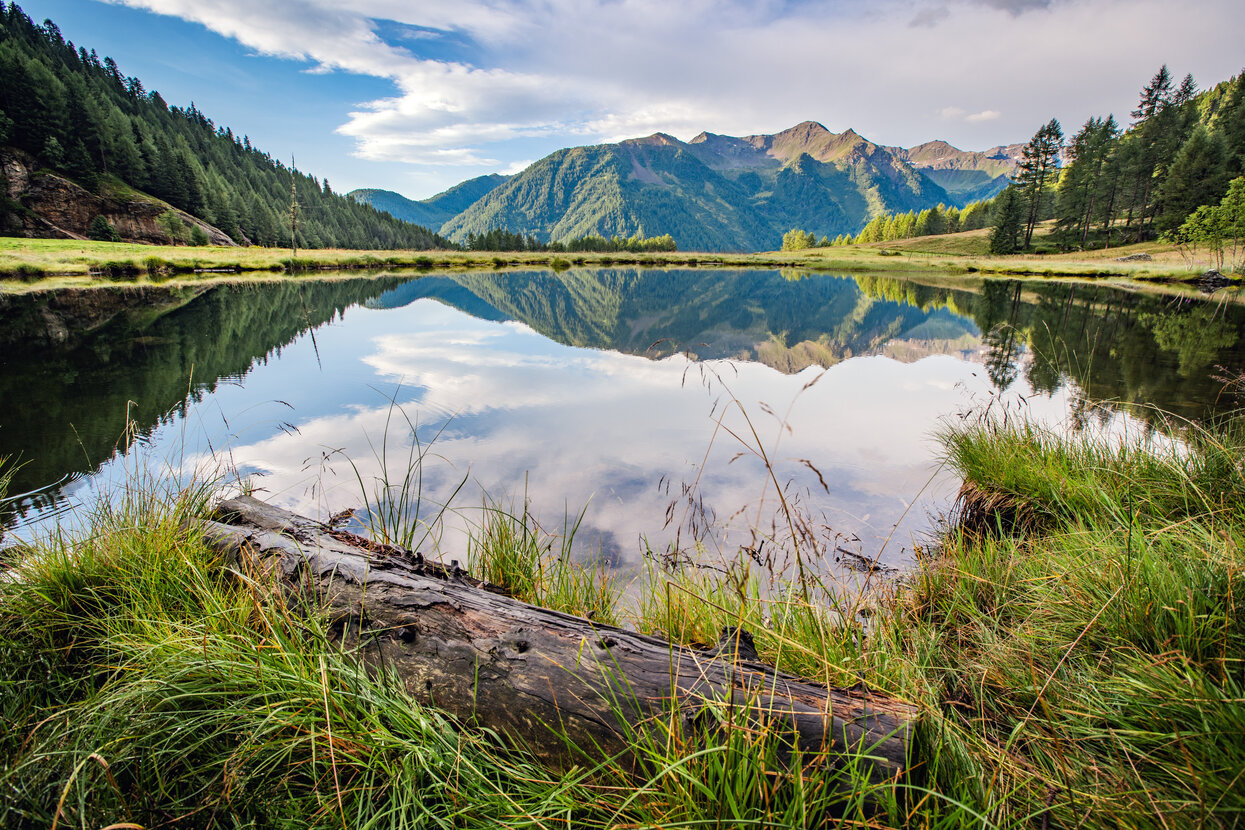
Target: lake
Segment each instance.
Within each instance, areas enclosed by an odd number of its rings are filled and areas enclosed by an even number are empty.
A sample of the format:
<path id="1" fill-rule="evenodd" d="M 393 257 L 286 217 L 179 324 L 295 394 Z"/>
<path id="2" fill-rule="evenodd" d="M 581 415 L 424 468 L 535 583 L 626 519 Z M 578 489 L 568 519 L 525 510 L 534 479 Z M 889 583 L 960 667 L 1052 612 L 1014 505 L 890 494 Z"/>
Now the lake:
<path id="1" fill-rule="evenodd" d="M 938 430 L 985 412 L 1038 421 L 1059 429 L 1142 435 L 1169 418 L 1207 418 L 1237 405 L 1220 379 L 1245 373 L 1242 307 L 1225 291 L 1204 299 L 1073 282 L 960 278 L 954 286 L 927 277 L 834 275 L 772 270 L 673 270 L 618 268 L 280 279 L 190 286 L 79 290 L 1 297 L 0 455 L 22 459 L 3 520 L 9 542 L 82 520 L 72 509 L 114 491 L 142 469 L 184 477 L 199 469 L 255 488 L 258 496 L 313 517 L 400 498 L 377 483 L 400 484 L 413 454 L 420 455 L 419 512 L 444 559 L 466 559 L 467 535 L 480 523 L 483 504 L 531 513 L 551 533 L 581 518 L 574 542 L 579 556 L 599 556 L 624 573 L 636 570 L 648 550 L 710 562 L 735 557 L 741 547 L 779 558 L 794 532 L 830 573 L 859 555 L 901 568 L 949 508 L 959 482 L 939 465 Z M 792 525 L 775 512 L 780 496 L 803 523 Z"/>

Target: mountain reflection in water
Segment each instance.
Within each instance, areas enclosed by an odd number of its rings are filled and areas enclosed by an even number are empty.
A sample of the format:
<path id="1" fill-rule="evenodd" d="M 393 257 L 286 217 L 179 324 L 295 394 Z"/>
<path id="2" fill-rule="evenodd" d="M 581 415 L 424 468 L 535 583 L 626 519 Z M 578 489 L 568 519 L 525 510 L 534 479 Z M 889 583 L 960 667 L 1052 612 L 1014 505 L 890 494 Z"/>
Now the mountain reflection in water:
<path id="1" fill-rule="evenodd" d="M 59 505 L 94 498 L 120 484 L 139 456 L 186 471 L 205 463 L 224 464 L 278 504 L 316 516 L 362 503 L 358 482 L 380 475 L 382 440 L 388 423 L 391 471 L 407 457 L 404 415 L 414 420 L 436 459 L 424 469 L 424 496 L 434 502 L 468 478 L 442 531 L 445 556 L 464 559 L 467 533 L 485 497 L 518 509 L 525 498 L 547 528 L 588 506 L 577 542 L 623 568 L 635 566 L 645 543 L 658 551 L 676 542 L 705 556 L 725 555 L 772 532 L 773 487 L 758 449 L 772 461 L 777 482 L 814 517 L 822 547 L 859 550 L 889 563 L 901 564 L 957 483 L 935 473 L 937 446 L 931 435 L 945 420 L 991 404 L 1068 428 L 1145 429 L 1159 406 L 1185 417 L 1204 417 L 1226 404 L 1215 376 L 1242 371 L 1239 307 L 1072 283 L 987 280 L 955 290 L 895 277 L 845 277 L 771 271 L 585 269 L 235 284 L 187 289 L 80 292 L 4 298 L 3 399 L 24 402 L 0 415 L 0 454 L 23 457 L 13 493 L 71 478 L 24 501 L 9 523 L 20 537 Z M 711 515 L 713 532 L 694 546 L 684 484 Z M 128 412 L 136 448 L 118 441 Z"/>

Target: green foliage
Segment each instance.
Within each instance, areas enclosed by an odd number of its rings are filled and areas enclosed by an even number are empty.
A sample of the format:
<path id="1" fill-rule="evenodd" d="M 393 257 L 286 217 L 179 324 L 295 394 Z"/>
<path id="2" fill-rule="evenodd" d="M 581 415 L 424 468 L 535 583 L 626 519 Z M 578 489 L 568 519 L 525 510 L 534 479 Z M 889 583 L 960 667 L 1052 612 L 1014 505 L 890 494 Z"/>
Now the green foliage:
<path id="1" fill-rule="evenodd" d="M 1077 245 L 1085 248 L 1092 224 L 1104 217 L 1110 195 L 1108 180 L 1102 173 L 1120 133 L 1112 115 L 1106 119 L 1090 118 L 1073 139 L 1066 151 L 1067 162 L 1058 186 L 1056 214 L 1056 236 L 1065 249 Z"/>
<path id="2" fill-rule="evenodd" d="M 1161 229 L 1166 231 L 1180 226 L 1198 206 L 1213 204 L 1220 199 L 1228 183 L 1226 162 L 1227 158 L 1226 144 L 1221 134 L 1209 132 L 1205 127 L 1197 127 L 1180 149 L 1168 170 L 1161 194 L 1162 213 L 1158 223 Z"/>
<path id="3" fill-rule="evenodd" d="M 196 224 L 191 227 L 189 237 L 189 244 L 200 247 L 208 245 L 210 240 L 207 234 L 200 225 Z"/>
<path id="4" fill-rule="evenodd" d="M 0 17 L 0 130 L 8 135 L 5 141 L 36 157 L 43 166 L 90 187 L 113 178 L 217 227 L 241 244 L 289 246 L 289 225 L 284 219 L 293 182 L 306 213 L 298 231 L 298 247 L 389 248 L 449 247 L 449 243 L 424 228 L 404 223 L 356 200 L 337 195 L 310 177 L 284 166 L 226 127 L 218 127 L 192 104 L 189 108 L 169 107 L 156 91 L 147 91 L 137 78 L 123 78 L 114 61 L 65 42 L 53 24 L 36 25 L 16 4 L 8 4 Z"/>
<path id="5" fill-rule="evenodd" d="M 626 238 L 615 236 L 608 239 L 591 235 L 560 242 L 552 242 L 545 246 L 546 250 L 561 252 L 628 252 L 632 253 L 655 252 L 672 252 L 678 250 L 675 240 L 670 234 L 649 238 L 639 235 Z"/>
<path id="6" fill-rule="evenodd" d="M 931 789 L 969 804 L 990 806 L 990 816 L 1001 826 L 1049 826 L 1232 827 L 1245 808 L 1235 774 L 1245 767 L 1245 745 L 1235 738 L 1245 721 L 1245 680 L 1237 657 L 1245 646 L 1245 610 L 1233 585 L 1245 575 L 1240 422 L 1220 430 L 1186 429 L 1180 450 L 1162 439 L 1061 438 L 1034 427 L 987 420 L 944 435 L 949 461 L 967 482 L 960 506 L 982 508 L 986 534 L 954 533 L 936 562 L 920 572 L 878 648 L 900 647 L 912 657 L 929 709 L 928 734 L 940 743 L 945 764 L 930 780 Z M 1017 525 L 1008 518 L 1028 515 L 1038 521 Z M 1022 531 L 1017 537 L 997 534 L 1000 528 Z"/>
<path id="7" fill-rule="evenodd" d="M 0 586 L 0 693 L 6 725 L 0 744 L 5 761 L 0 777 L 5 793 L 0 819 L 5 826 L 162 826 L 175 816 L 178 825 L 337 828 L 344 826 L 442 827 L 529 826 L 517 817 L 592 814 L 574 805 L 590 803 L 572 774 L 560 782 L 489 736 L 420 706 L 389 672 L 375 672 L 331 639 L 331 624 L 313 607 L 288 602 L 257 574 L 238 574 L 184 527 L 197 510 L 182 496 L 174 505 L 109 506 L 94 522 L 94 538 L 52 548 L 25 570 L 22 582 Z"/>
<path id="8" fill-rule="evenodd" d="M 120 237 L 115 228 L 103 215 L 97 215 L 92 221 L 88 234 L 89 238 L 97 241 L 116 242 L 120 242 Z"/>
<path id="9" fill-rule="evenodd" d="M 1063 136 L 1062 127 L 1056 119 L 1052 119 L 1037 131 L 1023 149 L 1016 177 L 1017 195 L 1022 199 L 1027 211 L 1023 235 L 1023 247 L 1029 248 L 1036 223 L 1048 213 L 1048 205 L 1053 204 L 1051 188 L 1056 179 Z M 992 253 L 997 252 L 992 239 Z"/>
<path id="10" fill-rule="evenodd" d="M 538 251 L 544 249 L 544 245 L 536 238 L 510 232 L 503 229 L 494 229 L 482 234 L 468 234 L 463 243 L 465 249 L 475 251 Z"/>
<path id="11" fill-rule="evenodd" d="M 1068 152 L 1069 163 L 1058 186 L 1057 238 L 1062 246 L 1088 248 L 1123 241 L 1138 242 L 1178 228 L 1202 205 L 1214 205 L 1222 195 L 1227 179 L 1245 172 L 1245 76 L 1234 78 L 1200 94 L 1189 75 L 1176 87 L 1165 65 L 1142 90 L 1131 128 L 1119 134 L 1112 119 L 1091 119 L 1073 140 Z"/>
<path id="12" fill-rule="evenodd" d="M 1024 209 L 1021 198 L 1015 187 L 1009 187 L 999 196 L 991 229 L 989 250 L 992 255 L 1005 255 L 1014 253 L 1021 248 L 1021 237 L 1024 227 Z"/>
<path id="13" fill-rule="evenodd" d="M 189 241 L 189 230 L 185 222 L 174 211 L 166 211 L 157 218 L 157 223 L 173 244 L 185 243 Z"/>
<path id="14" fill-rule="evenodd" d="M 985 226 L 986 218 L 989 214 L 991 202 L 974 202 L 961 209 L 940 204 L 920 211 L 911 211 L 901 214 L 882 214 L 875 216 L 854 239 L 850 238 L 843 244 L 892 241 L 902 239 L 945 234 L 978 229 Z"/>
<path id="15" fill-rule="evenodd" d="M 1228 269 L 1240 271 L 1245 262 L 1241 258 L 1245 250 L 1245 176 L 1233 180 L 1218 205 L 1200 205 L 1171 236 L 1182 250 L 1191 249 L 1194 253 L 1199 246 L 1206 248 L 1214 259 L 1215 267 L 1225 269 L 1225 254 Z"/>
<path id="16" fill-rule="evenodd" d="M 469 570 L 483 580 L 504 589 L 515 598 L 543 607 L 574 614 L 587 615 L 596 622 L 613 625 L 618 623 L 618 605 L 620 589 L 606 564 L 600 558 L 585 562 L 576 561 L 572 552 L 574 538 L 584 514 L 565 522 L 562 534 L 556 536 L 543 530 L 525 505 L 520 513 L 495 504 L 485 504 L 481 526 L 469 537 L 467 560 Z"/>
<path id="17" fill-rule="evenodd" d="M 790 251 L 803 250 L 816 247 L 816 235 L 800 229 L 792 229 L 783 235 L 781 249 L 785 251 Z"/>

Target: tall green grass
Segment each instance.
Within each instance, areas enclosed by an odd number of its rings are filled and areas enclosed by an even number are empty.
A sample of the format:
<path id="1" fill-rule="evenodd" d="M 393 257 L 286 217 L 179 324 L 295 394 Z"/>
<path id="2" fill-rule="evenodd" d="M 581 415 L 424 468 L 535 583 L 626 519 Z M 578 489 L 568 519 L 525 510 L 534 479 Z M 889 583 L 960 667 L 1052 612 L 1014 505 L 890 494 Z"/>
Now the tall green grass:
<path id="1" fill-rule="evenodd" d="M 3 716 L 0 826 L 85 827 L 116 825 L 199 827 L 435 827 L 544 826 L 576 816 L 586 798 L 575 775 L 555 779 L 480 730 L 469 730 L 415 704 L 395 677 L 366 668 L 353 654 L 336 646 L 316 609 L 292 606 L 271 587 L 210 551 L 187 523 L 199 506 L 181 502 L 170 505 L 120 505 L 100 514 L 87 538 L 53 543 L 23 567 L 21 581 L 0 586 L 0 684 Z"/>
<path id="2" fill-rule="evenodd" d="M 893 786 L 869 784 L 857 762 L 785 757 L 788 740 L 757 711 L 706 704 L 691 729 L 678 708 L 633 734 L 633 758 L 601 758 L 584 746 L 579 767 L 561 771 L 543 769 L 499 737 L 418 706 L 394 676 L 362 665 L 317 612 L 204 546 L 192 522 L 210 500 L 209 484 L 173 493 L 151 479 L 96 511 L 82 536 L 44 539 L 13 581 L 0 584 L 0 827 L 824 827 L 1239 827 L 1245 825 L 1245 443 L 1239 420 L 1214 429 L 1186 425 L 1178 440 L 1112 440 L 1059 436 L 1023 424 L 982 421 L 943 435 L 948 461 L 965 479 L 960 514 L 976 516 L 948 534 L 936 555 L 859 603 L 816 583 L 787 584 L 746 555 L 722 569 L 655 563 L 624 595 L 598 566 L 578 564 L 568 555 L 578 522 L 547 534 L 526 511 L 490 505 L 470 544 L 470 568 L 522 598 L 696 645 L 711 646 L 727 625 L 751 630 L 761 658 L 816 681 L 890 692 L 920 707 L 910 778 Z M 407 523 L 388 528 L 400 540 Z"/>
<path id="3" fill-rule="evenodd" d="M 965 479 L 960 511 L 981 518 L 994 511 L 999 521 L 976 521 L 952 534 L 939 557 L 917 572 L 877 631 L 877 650 L 896 657 L 890 668 L 913 699 L 926 703 L 926 740 L 938 747 L 943 764 L 934 776 L 935 789 L 985 813 L 1000 826 L 1237 827 L 1245 823 L 1245 572 L 1243 504 L 1245 445 L 1238 420 L 1216 431 L 1190 425 L 1182 443 L 1061 437 L 1030 426 L 983 422 L 943 435 L 949 460 Z"/>
<path id="4" fill-rule="evenodd" d="M 574 541 L 584 515 L 583 510 L 572 520 L 568 515 L 561 534 L 552 534 L 545 531 L 530 512 L 525 499 L 522 510 L 507 509 L 496 503 L 486 503 L 481 510 L 482 520 L 478 529 L 470 534 L 468 542 L 468 568 L 474 575 L 507 591 L 511 596 L 539 606 L 585 616 L 598 623 L 614 625 L 619 622 L 618 607 L 621 589 L 605 561 L 599 555 L 582 562 L 574 556 Z"/>

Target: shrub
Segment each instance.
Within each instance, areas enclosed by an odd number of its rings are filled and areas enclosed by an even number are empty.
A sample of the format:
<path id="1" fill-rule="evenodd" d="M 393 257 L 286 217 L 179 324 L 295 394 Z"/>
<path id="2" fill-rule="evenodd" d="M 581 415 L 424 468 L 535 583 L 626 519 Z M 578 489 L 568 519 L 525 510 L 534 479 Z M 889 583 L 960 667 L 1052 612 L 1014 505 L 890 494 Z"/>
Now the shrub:
<path id="1" fill-rule="evenodd" d="M 89 238 L 96 241 L 121 242 L 120 236 L 114 226 L 107 218 L 102 215 L 97 215 L 93 220 L 87 234 Z"/>
<path id="2" fill-rule="evenodd" d="M 173 211 L 169 210 L 160 215 L 157 219 L 157 223 L 174 244 L 180 243 L 185 244 L 189 239 L 189 230 L 183 220 Z"/>

